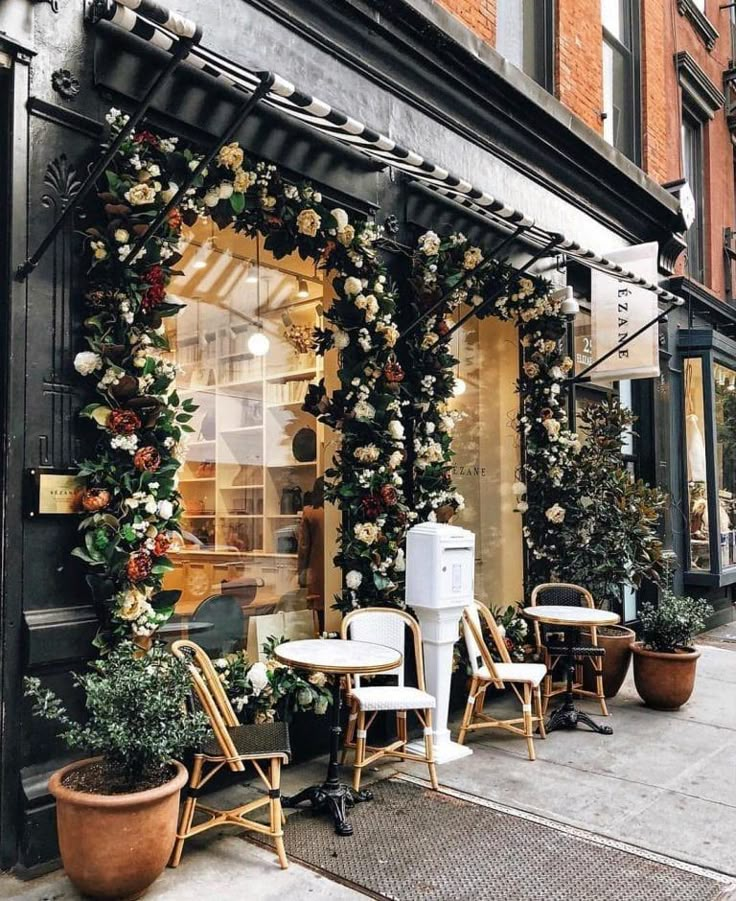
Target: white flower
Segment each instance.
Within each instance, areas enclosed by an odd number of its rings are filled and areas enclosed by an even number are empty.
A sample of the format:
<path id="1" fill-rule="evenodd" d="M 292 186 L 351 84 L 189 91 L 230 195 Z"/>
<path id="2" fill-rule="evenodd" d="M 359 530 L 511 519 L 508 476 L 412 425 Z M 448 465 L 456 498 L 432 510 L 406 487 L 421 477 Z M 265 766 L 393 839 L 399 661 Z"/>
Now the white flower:
<path id="1" fill-rule="evenodd" d="M 441 242 L 439 236 L 433 231 L 429 231 L 421 236 L 418 243 L 421 250 L 426 256 L 436 255 L 439 251 Z"/>
<path id="2" fill-rule="evenodd" d="M 333 339 L 334 345 L 337 350 L 344 350 L 350 343 L 350 336 L 348 332 L 340 329 L 336 329 L 333 334 Z"/>
<path id="3" fill-rule="evenodd" d="M 403 460 L 403 453 L 400 451 L 394 451 L 390 456 L 388 462 L 388 467 L 393 470 L 398 468 L 401 464 Z"/>
<path id="4" fill-rule="evenodd" d="M 232 196 L 234 188 L 233 187 L 233 183 L 225 181 L 222 181 L 219 186 L 219 195 L 220 199 L 228 199 Z"/>
<path id="5" fill-rule="evenodd" d="M 515 481 L 512 486 L 512 493 L 517 497 L 523 497 L 527 492 L 527 488 L 526 484 L 520 481 Z"/>
<path id="6" fill-rule="evenodd" d="M 472 247 L 465 251 L 463 263 L 463 269 L 470 270 L 475 268 L 483 261 L 483 255 L 479 247 Z"/>
<path id="7" fill-rule="evenodd" d="M 516 511 L 522 514 L 528 512 L 528 503 L 525 501 L 519 501 L 516 506 Z"/>
<path id="8" fill-rule="evenodd" d="M 103 365 L 103 360 L 99 354 L 89 351 L 81 351 L 75 356 L 74 363 L 74 367 L 81 375 L 86 376 L 91 374 L 97 370 L 101 369 Z"/>
<path id="9" fill-rule="evenodd" d="M 400 440 L 404 438 L 404 428 L 401 422 L 397 420 L 391 420 L 388 426 L 388 429 L 390 436 L 396 440 Z"/>
<path id="10" fill-rule="evenodd" d="M 335 220 L 338 232 L 343 230 L 349 223 L 349 218 L 347 212 L 341 208 L 336 208 L 331 210 L 331 214 Z"/>
<path id="11" fill-rule="evenodd" d="M 366 544 L 369 545 L 373 544 L 378 538 L 380 531 L 378 525 L 374 523 L 359 523 L 354 526 L 354 533 L 356 538 Z"/>
<path id="12" fill-rule="evenodd" d="M 556 524 L 560 524 L 564 522 L 566 513 L 565 509 L 558 504 L 555 504 L 545 511 L 545 515 L 549 522 Z"/>
<path id="13" fill-rule="evenodd" d="M 365 400 L 361 399 L 355 404 L 353 412 L 356 418 L 363 421 L 370 421 L 374 418 L 376 411 L 374 407 Z"/>
<path id="14" fill-rule="evenodd" d="M 308 236 L 315 237 L 321 224 L 321 218 L 315 210 L 307 208 L 301 211 L 297 217 L 296 222 L 298 232 Z"/>
<path id="15" fill-rule="evenodd" d="M 405 557 L 403 549 L 399 549 L 396 556 L 395 560 L 394 567 L 397 572 L 405 572 Z"/>
<path id="16" fill-rule="evenodd" d="M 160 518 L 164 520 L 170 520 L 174 512 L 172 503 L 167 500 L 160 500 L 157 505 L 157 511 Z"/>
<path id="17" fill-rule="evenodd" d="M 129 233 L 126 229 L 120 228 L 115 230 L 114 235 L 114 239 L 119 243 L 123 244 L 127 244 L 130 237 Z"/>
<path id="18" fill-rule="evenodd" d="M 361 573 L 355 570 L 350 570 L 346 576 L 346 584 L 349 589 L 356 590 L 360 587 L 363 577 Z"/>
<path id="19" fill-rule="evenodd" d="M 356 277 L 350 276 L 344 280 L 344 291 L 349 295 L 356 295 L 361 293 L 363 286 L 362 281 Z"/>
<path id="20" fill-rule="evenodd" d="M 145 182 L 141 182 L 132 186 L 124 195 L 130 204 L 134 206 L 151 204 L 155 201 L 156 195 L 156 191 L 154 187 Z"/>
<path id="21" fill-rule="evenodd" d="M 211 208 L 215 207 L 218 203 L 220 199 L 220 195 L 219 188 L 215 187 L 208 190 L 204 197 L 204 203 L 206 207 Z"/>
<path id="22" fill-rule="evenodd" d="M 370 444 L 365 446 L 359 447 L 354 450 L 354 456 L 359 462 L 366 463 L 376 462 L 379 458 L 380 454 L 379 448 L 374 444 Z"/>
<path id="23" fill-rule="evenodd" d="M 355 237 L 355 230 L 353 226 L 348 224 L 338 231 L 337 234 L 338 241 L 344 246 L 349 246 L 353 241 Z"/>
<path id="24" fill-rule="evenodd" d="M 254 694 L 258 695 L 269 685 L 268 670 L 265 664 L 259 661 L 253 664 L 248 671 L 246 677 L 253 690 Z"/>

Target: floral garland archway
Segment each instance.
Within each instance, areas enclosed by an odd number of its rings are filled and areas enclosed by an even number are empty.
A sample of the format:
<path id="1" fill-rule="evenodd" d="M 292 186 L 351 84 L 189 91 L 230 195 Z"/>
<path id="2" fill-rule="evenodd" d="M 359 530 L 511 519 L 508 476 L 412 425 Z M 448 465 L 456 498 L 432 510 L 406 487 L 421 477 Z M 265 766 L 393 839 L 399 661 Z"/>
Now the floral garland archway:
<path id="1" fill-rule="evenodd" d="M 143 130 L 125 140 L 106 174 L 86 231 L 90 263 L 85 296 L 89 311 L 84 323 L 87 348 L 75 356 L 75 369 L 90 380 L 99 398 L 82 412 L 97 428 L 94 451 L 81 465 L 82 544 L 72 552 L 89 567 L 88 579 L 106 632 L 149 636 L 173 614 L 178 592 L 161 590 L 164 576 L 175 565 L 167 555 L 184 509 L 176 482 L 195 405 L 179 397 L 175 386 L 177 367 L 171 360 L 163 319 L 177 314 L 181 306 L 168 300 L 166 290 L 181 256 L 182 227 L 207 214 L 220 228 L 231 227 L 249 237 L 263 236 L 265 247 L 279 259 L 295 251 L 333 275 L 334 301 L 324 315 L 328 326 L 314 335 L 318 351 L 340 350 L 339 388 L 329 393 L 323 384 L 311 386 L 305 407 L 340 432 L 340 442 L 327 475 L 327 495 L 344 510 L 336 562 L 347 575 L 337 605 L 403 604 L 403 534 L 411 516 L 405 502 L 402 473 L 405 457 L 401 386 L 404 373 L 393 352 L 399 336 L 395 321 L 396 293 L 375 247 L 380 232 L 370 221 L 350 221 L 344 209 L 327 209 L 320 194 L 307 183 L 288 182 L 274 165 L 248 159 L 236 142 L 222 147 L 215 161 L 192 183 L 183 200 L 131 264 L 124 265 L 132 247 L 201 159 L 174 139 Z M 128 119 L 113 109 L 106 119 L 115 135 Z"/>

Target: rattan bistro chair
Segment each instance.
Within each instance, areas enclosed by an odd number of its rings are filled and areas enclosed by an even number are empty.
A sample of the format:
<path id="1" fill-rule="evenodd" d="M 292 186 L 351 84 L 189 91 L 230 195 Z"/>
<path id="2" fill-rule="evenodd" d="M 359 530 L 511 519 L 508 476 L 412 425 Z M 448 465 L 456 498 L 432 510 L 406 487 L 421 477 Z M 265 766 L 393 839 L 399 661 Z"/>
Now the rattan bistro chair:
<path id="1" fill-rule="evenodd" d="M 390 757 L 426 763 L 428 767 L 432 789 L 438 789 L 432 737 L 432 711 L 436 705 L 436 699 L 425 690 L 422 644 L 420 628 L 415 619 L 405 612 L 391 608 L 372 608 L 352 611 L 342 621 L 341 637 L 384 645 L 404 653 L 406 629 L 412 634 L 416 664 L 417 688 L 405 686 L 405 669 L 403 660 L 396 669 L 383 674 L 397 677 L 397 685 L 362 686 L 360 676 L 348 677 L 348 691 L 351 708 L 344 746 L 343 761 L 348 748 L 355 748 L 353 783 L 354 790 L 359 791 L 362 770 L 383 757 Z M 379 711 L 394 711 L 396 715 L 397 740 L 384 747 L 367 746 L 367 732 Z M 407 711 L 414 712 L 424 729 L 425 755 L 408 752 Z"/>
<path id="2" fill-rule="evenodd" d="M 464 743 L 467 732 L 491 728 L 500 728 L 526 738 L 529 760 L 535 760 L 533 733 L 536 724 L 541 738 L 546 738 L 540 690 L 540 685 L 546 674 L 546 668 L 543 664 L 513 662 L 494 617 L 483 604 L 475 601 L 464 609 L 462 619 L 462 628 L 472 672 L 471 685 L 464 715 L 458 738 L 459 745 Z M 492 684 L 498 688 L 504 688 L 505 683 L 509 684 L 522 706 L 522 718 L 500 720 L 485 714 L 483 710 L 487 688 Z M 487 624 L 495 646 L 502 662 L 495 661 L 484 639 L 481 625 L 482 619 Z M 536 707 L 536 715 L 533 711 L 532 699 Z"/>
<path id="3" fill-rule="evenodd" d="M 595 608 L 593 596 L 583 587 L 570 583 L 543 583 L 533 589 L 530 600 L 531 606 L 550 606 L 555 605 Z M 549 640 L 560 633 L 560 628 L 556 626 L 546 626 L 535 621 L 534 629 L 537 652 L 547 668 L 547 673 L 542 688 L 543 708 L 546 713 L 550 698 L 565 691 L 567 687 L 563 684 L 555 687 L 553 671 L 562 655 L 550 652 L 550 646 L 562 647 L 563 641 Z M 608 713 L 603 686 L 601 657 L 591 656 L 578 659 L 573 690 L 576 695 L 595 699 L 599 702 L 602 714 L 608 717 Z M 582 671 L 586 658 L 593 669 L 597 690 L 590 691 L 583 688 L 582 679 Z M 593 647 L 598 647 L 597 629 L 594 625 L 590 629 L 591 643 Z"/>
<path id="4" fill-rule="evenodd" d="M 280 865 L 284 869 L 288 866 L 283 839 L 283 817 L 280 793 L 281 764 L 288 763 L 290 752 L 288 729 L 286 723 L 272 723 L 260 725 L 240 725 L 208 655 L 196 644 L 188 639 L 173 642 L 172 652 L 188 664 L 195 695 L 210 721 L 214 737 L 195 755 L 170 864 L 173 868 L 179 865 L 185 840 L 212 827 L 233 825 L 270 836 L 274 841 Z M 198 799 L 203 789 L 216 773 L 228 767 L 234 783 L 242 781 L 246 772 L 246 764 L 251 764 L 267 789 L 267 796 L 231 809 L 221 810 L 201 805 Z M 246 818 L 247 813 L 268 805 L 269 823 L 265 824 Z M 203 822 L 193 825 L 194 815 L 201 812 L 208 818 Z"/>

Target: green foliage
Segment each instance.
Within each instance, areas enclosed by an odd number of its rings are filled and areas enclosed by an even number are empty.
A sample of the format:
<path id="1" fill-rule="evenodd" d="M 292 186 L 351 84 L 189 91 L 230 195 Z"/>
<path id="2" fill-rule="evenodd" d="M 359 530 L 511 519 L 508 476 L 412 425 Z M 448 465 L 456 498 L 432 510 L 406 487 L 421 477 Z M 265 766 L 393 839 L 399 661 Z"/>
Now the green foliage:
<path id="1" fill-rule="evenodd" d="M 644 604 L 640 612 L 641 629 L 640 636 L 643 645 L 650 650 L 662 652 L 673 652 L 678 649 L 690 647 L 695 636 L 704 630 L 707 619 L 714 612 L 712 607 L 704 598 L 696 599 L 685 596 L 677 596 L 668 591 L 663 594 L 658 605 Z"/>
<path id="2" fill-rule="evenodd" d="M 148 653 L 143 653 L 131 642 L 123 641 L 108 654 L 91 664 L 91 672 L 73 677 L 86 694 L 87 721 L 83 724 L 71 719 L 60 699 L 43 686 L 38 678 L 26 678 L 26 694 L 34 700 L 33 711 L 35 715 L 59 723 L 61 737 L 70 748 L 102 756 L 115 773 L 119 773 L 125 785 L 131 790 L 160 776 L 172 759 L 181 759 L 188 750 L 198 748 L 208 734 L 208 721 L 204 714 L 186 712 L 186 704 L 190 691 L 190 678 L 186 664 L 172 656 L 161 644 L 155 644 Z"/>

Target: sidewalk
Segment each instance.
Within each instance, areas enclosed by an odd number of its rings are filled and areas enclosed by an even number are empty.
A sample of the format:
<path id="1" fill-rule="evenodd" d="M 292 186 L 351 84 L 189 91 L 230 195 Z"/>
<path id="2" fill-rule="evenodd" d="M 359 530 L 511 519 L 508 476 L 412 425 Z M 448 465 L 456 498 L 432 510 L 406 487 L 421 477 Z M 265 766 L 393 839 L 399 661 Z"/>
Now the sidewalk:
<path id="1" fill-rule="evenodd" d="M 586 731 L 553 733 L 546 741 L 536 741 L 537 762 L 527 760 L 524 742 L 503 733 L 482 733 L 468 739 L 474 755 L 439 768 L 440 783 L 449 788 L 533 813 L 677 859 L 736 876 L 736 623 L 703 636 L 696 689 L 691 702 L 678 712 L 664 713 L 644 709 L 637 697 L 631 676 L 610 707 L 614 736 L 599 736 Z M 363 896 L 294 862 L 286 872 L 279 871 L 272 854 L 230 833 L 190 840 L 178 870 L 167 870 L 146 896 L 153 901 L 200 901 L 204 897 L 223 899 L 247 897 L 267 901 L 286 898 L 345 901 Z M 23 884 L 9 877 L 0 877 L 0 898 L 21 901 L 77 901 L 78 897 L 60 872 Z M 323 777 L 324 761 L 314 761 L 284 771 L 285 794 Z M 425 778 L 425 768 L 408 764 L 400 769 Z M 389 776 L 393 770 L 389 764 L 370 774 L 371 778 Z M 352 813 L 358 836 L 361 808 Z M 596 705 L 586 702 L 585 707 L 595 715 Z"/>

